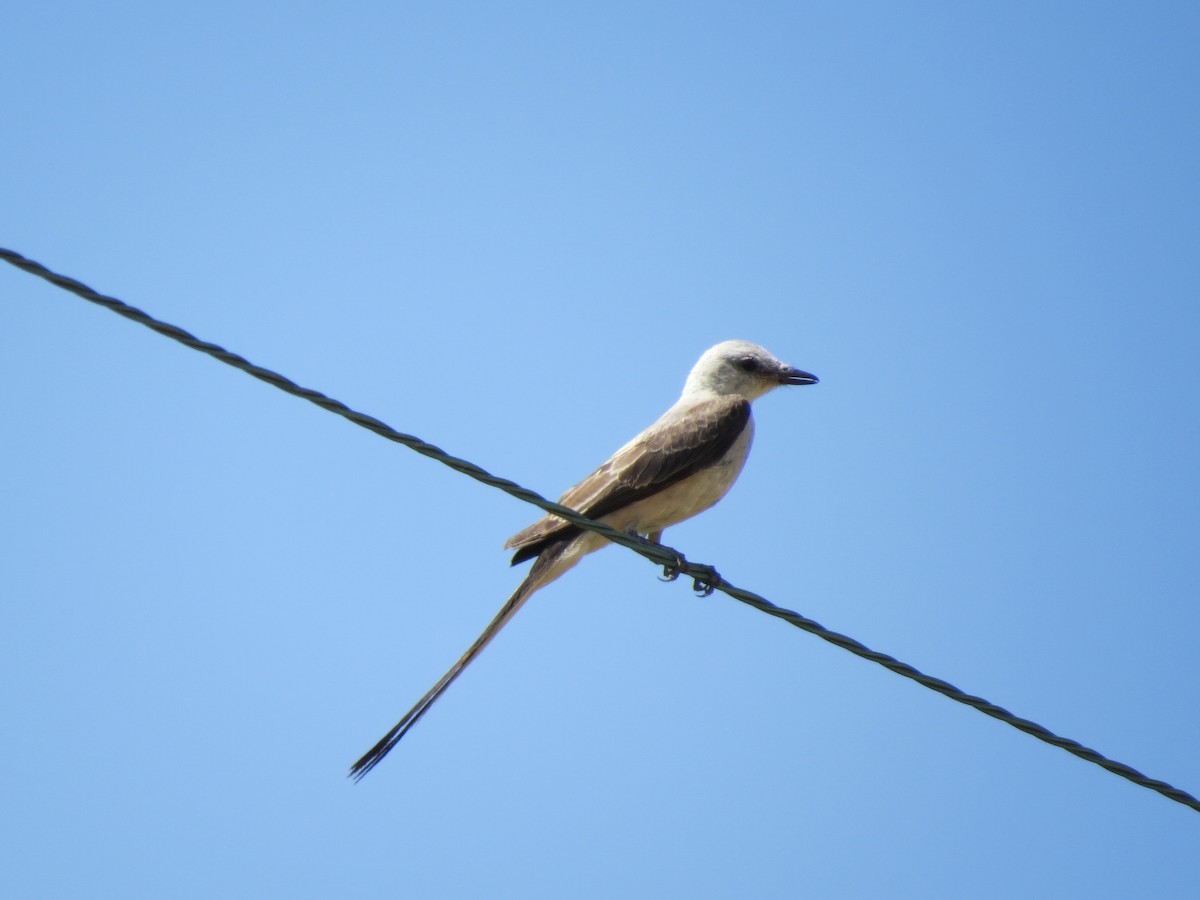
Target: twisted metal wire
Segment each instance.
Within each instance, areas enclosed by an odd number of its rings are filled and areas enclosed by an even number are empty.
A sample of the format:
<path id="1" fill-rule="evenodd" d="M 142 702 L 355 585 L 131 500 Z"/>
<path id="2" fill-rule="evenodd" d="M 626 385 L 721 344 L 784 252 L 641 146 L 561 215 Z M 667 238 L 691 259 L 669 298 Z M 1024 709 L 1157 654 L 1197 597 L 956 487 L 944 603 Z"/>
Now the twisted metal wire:
<path id="1" fill-rule="evenodd" d="M 725 582 L 711 566 L 690 562 L 674 549 L 627 534 L 587 518 L 512 481 L 494 475 L 468 461 L 455 457 L 417 437 L 399 432 L 378 419 L 356 411 L 318 391 L 300 386 L 284 376 L 259 366 L 215 344 L 201 340 L 181 328 L 160 321 L 141 310 L 100 293 L 74 279 L 56 273 L 14 251 L 0 247 L 0 258 L 12 265 L 242 371 L 288 393 L 301 398 L 392 441 L 400 444 L 466 475 L 630 549 L 662 567 L 670 579 L 683 575 L 692 578 L 697 592 L 710 594 L 714 589 L 967 706 L 1143 787 L 1200 812 L 1200 799 L 1161 780 L 1154 779 L 1073 740 L 1058 735 L 983 698 L 966 693 L 950 683 L 925 674 L 887 654 L 869 648 L 854 639 L 831 630 L 798 613 L 776 605 L 757 594 Z"/>
<path id="2" fill-rule="evenodd" d="M 491 474 L 471 462 L 455 457 L 417 437 L 400 432 L 380 420 L 357 411 L 318 391 L 300 386 L 283 375 L 257 365 L 218 345 L 200 339 L 183 329 L 156 319 L 143 311 L 115 298 L 100 293 L 74 279 L 55 273 L 38 263 L 8 249 L 0 248 L 0 258 L 59 287 L 242 371 L 283 391 L 306 400 L 357 425 L 442 463 L 489 486 L 494 487 L 584 528 L 589 528 L 614 542 L 630 548 L 659 565 L 677 567 L 682 559 L 670 549 L 593 521 L 514 482 Z"/>

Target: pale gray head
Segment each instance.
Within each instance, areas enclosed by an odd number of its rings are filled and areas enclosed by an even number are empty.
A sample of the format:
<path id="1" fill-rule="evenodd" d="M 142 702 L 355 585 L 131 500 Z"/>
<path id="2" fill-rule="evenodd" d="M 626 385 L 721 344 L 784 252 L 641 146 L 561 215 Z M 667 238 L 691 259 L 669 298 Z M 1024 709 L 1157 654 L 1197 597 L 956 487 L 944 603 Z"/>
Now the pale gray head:
<path id="1" fill-rule="evenodd" d="M 684 396 L 695 394 L 739 395 L 751 401 L 781 385 L 803 385 L 816 384 L 818 380 L 816 376 L 783 363 L 764 348 L 746 341 L 732 340 L 717 344 L 705 352 L 691 370 L 684 388 Z"/>

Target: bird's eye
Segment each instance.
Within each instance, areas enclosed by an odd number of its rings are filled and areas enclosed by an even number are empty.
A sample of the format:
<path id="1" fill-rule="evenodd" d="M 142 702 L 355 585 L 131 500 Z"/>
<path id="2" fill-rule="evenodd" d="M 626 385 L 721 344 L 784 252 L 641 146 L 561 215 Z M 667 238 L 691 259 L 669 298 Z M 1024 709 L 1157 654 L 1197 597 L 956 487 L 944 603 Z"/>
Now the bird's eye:
<path id="1" fill-rule="evenodd" d="M 742 371 L 746 373 L 753 373 L 758 371 L 760 367 L 758 360 L 752 357 L 748 357 L 737 361 L 736 366 Z"/>

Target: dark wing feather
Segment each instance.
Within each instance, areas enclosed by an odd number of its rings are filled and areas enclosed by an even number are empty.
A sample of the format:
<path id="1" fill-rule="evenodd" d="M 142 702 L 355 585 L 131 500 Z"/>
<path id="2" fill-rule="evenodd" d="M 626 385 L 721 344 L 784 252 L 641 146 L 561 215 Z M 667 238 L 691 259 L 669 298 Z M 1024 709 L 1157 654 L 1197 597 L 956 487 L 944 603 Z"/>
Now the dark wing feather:
<path id="1" fill-rule="evenodd" d="M 559 502 L 590 518 L 597 519 L 652 495 L 717 462 L 728 450 L 746 426 L 750 415 L 750 403 L 740 396 L 732 395 L 705 400 L 681 412 L 672 410 L 585 479 L 565 493 Z M 577 535 L 582 530 L 555 516 L 547 516 L 510 538 L 505 546 L 516 551 L 511 561 L 514 565 L 537 556 L 551 543 Z"/>

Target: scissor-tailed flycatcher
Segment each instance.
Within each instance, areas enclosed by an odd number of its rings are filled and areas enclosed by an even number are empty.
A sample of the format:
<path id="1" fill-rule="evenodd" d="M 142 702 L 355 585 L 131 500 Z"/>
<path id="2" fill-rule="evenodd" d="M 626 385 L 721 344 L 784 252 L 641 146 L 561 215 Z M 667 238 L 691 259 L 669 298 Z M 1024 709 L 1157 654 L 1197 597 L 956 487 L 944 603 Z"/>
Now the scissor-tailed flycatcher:
<path id="1" fill-rule="evenodd" d="M 744 341 L 726 341 L 707 350 L 691 370 L 680 398 L 663 416 L 623 447 L 593 473 L 562 496 L 559 503 L 621 531 L 645 535 L 657 543 L 664 529 L 706 510 L 723 497 L 738 476 L 747 457 L 753 434 L 751 401 L 781 385 L 816 385 L 816 376 L 784 364 L 760 346 Z M 515 550 L 512 565 L 536 558 L 527 577 L 465 654 L 372 749 L 353 765 L 350 775 L 358 780 L 379 763 L 535 592 L 564 574 L 583 557 L 608 543 L 607 539 L 550 514 L 507 540 L 505 548 Z"/>

